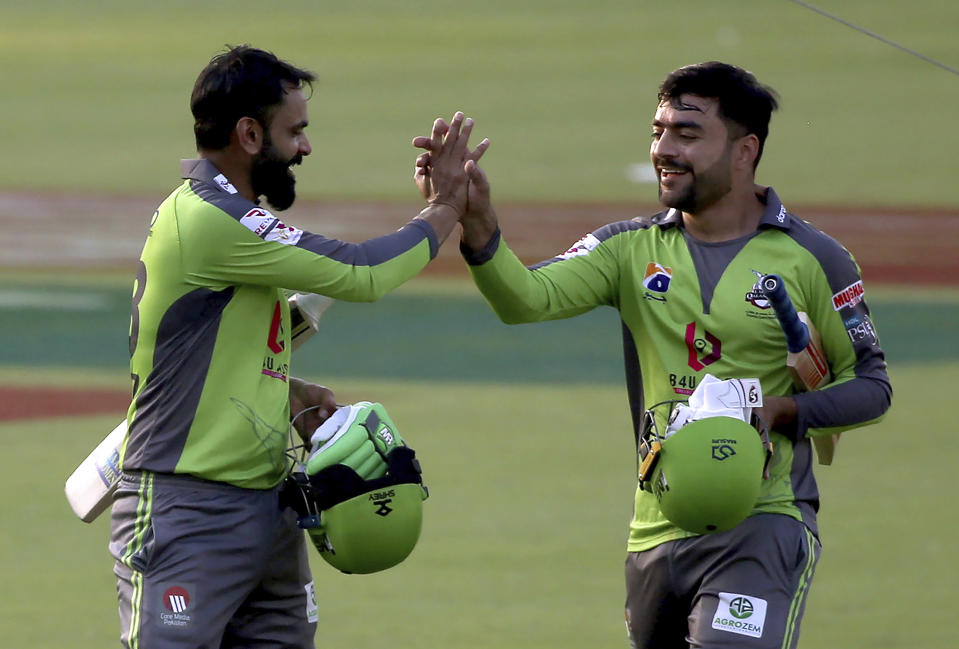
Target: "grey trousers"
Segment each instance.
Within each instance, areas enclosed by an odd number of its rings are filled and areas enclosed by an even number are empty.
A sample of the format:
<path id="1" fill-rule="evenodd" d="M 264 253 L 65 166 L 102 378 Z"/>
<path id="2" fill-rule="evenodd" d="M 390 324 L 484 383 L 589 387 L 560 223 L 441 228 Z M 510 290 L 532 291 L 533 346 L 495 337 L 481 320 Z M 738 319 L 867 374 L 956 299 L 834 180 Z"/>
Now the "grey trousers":
<path id="1" fill-rule="evenodd" d="M 112 509 L 110 550 L 115 560 L 122 642 L 128 649 L 251 647 L 256 648 L 312 648 L 316 625 L 316 605 L 303 531 L 297 528 L 295 513 L 278 505 L 278 490 L 253 490 L 181 476 L 137 472 L 123 475 Z"/>
<path id="2" fill-rule="evenodd" d="M 820 543 L 803 523 L 785 515 L 763 514 L 750 517 L 730 531 L 668 542 L 646 551 L 629 553 L 626 560 L 626 619 L 631 645 L 634 649 L 741 648 L 774 649 L 796 647 L 807 595 L 820 553 Z"/>

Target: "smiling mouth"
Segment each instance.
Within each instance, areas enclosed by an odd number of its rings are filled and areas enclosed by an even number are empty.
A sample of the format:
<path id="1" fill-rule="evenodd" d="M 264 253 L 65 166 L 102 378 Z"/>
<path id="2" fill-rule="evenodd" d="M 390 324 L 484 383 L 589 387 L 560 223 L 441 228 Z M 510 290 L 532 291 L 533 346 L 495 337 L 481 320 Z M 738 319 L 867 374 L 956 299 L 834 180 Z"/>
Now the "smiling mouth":
<path id="1" fill-rule="evenodd" d="M 657 169 L 661 186 L 666 186 L 670 185 L 675 181 L 683 177 L 689 173 L 688 170 L 674 167 L 658 167 Z"/>

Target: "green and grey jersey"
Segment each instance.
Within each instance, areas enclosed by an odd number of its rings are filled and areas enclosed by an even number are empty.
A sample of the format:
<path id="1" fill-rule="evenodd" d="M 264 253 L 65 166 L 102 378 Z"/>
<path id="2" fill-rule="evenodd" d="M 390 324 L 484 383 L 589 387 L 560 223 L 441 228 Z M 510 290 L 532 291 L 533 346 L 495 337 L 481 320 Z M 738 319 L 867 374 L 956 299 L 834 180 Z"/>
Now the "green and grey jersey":
<path id="1" fill-rule="evenodd" d="M 317 293 L 346 301 L 373 301 L 418 273 L 437 253 L 438 241 L 432 226 L 418 218 L 392 234 L 357 244 L 326 238 L 283 223 L 268 210 L 240 196 L 228 180 L 206 159 L 182 161 L 183 183 L 156 209 L 138 267 L 132 306 L 130 341 L 133 398 L 128 413 L 129 430 L 123 452 L 123 469 L 185 474 L 248 488 L 271 488 L 284 477 L 289 422 L 290 316 L 284 289 Z"/>
<path id="2" fill-rule="evenodd" d="M 754 511 L 789 514 L 817 533 L 818 490 L 813 473 L 810 436 L 831 434 L 880 420 L 890 404 L 891 392 L 883 354 L 865 301 L 859 268 L 850 254 L 836 241 L 787 211 L 771 188 L 762 195 L 766 207 L 757 231 L 740 239 L 717 244 L 696 241 L 683 229 L 680 211 L 670 209 L 652 217 L 610 224 L 587 235 L 564 253 L 527 269 L 496 233 L 483 251 L 463 250 L 475 282 L 499 317 L 508 324 L 572 317 L 602 305 L 615 307 L 621 315 L 629 403 L 637 434 L 645 408 L 660 402 L 687 398 L 707 372 L 719 378 L 759 378 L 765 395 L 793 395 L 793 381 L 785 364 L 785 338 L 772 309 L 759 287 L 759 277 L 773 272 L 781 276 L 797 310 L 807 313 L 820 333 L 834 379 L 826 389 L 795 395 L 799 414 L 795 429 L 773 431 L 775 449 L 770 478 L 764 481 Z M 690 535 L 669 523 L 660 512 L 655 495 L 637 489 L 628 547 L 634 552 Z"/>

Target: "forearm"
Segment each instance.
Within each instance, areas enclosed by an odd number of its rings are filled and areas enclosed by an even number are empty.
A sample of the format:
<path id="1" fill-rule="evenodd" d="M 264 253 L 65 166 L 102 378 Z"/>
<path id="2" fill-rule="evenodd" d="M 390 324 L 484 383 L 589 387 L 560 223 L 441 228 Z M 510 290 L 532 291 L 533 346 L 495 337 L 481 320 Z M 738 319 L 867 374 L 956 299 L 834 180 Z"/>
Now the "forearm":
<path id="1" fill-rule="evenodd" d="M 805 435 L 810 428 L 826 434 L 877 422 L 884 416 L 891 403 L 891 388 L 888 382 L 873 378 L 857 377 L 845 382 L 833 385 L 824 389 L 795 395 L 797 406 L 797 426 L 799 434 Z"/>
<path id="2" fill-rule="evenodd" d="M 462 225 L 461 248 L 476 252 L 483 250 L 498 232 L 498 220 L 494 211 L 491 206 L 483 216 L 469 215 L 462 219 Z"/>
<path id="3" fill-rule="evenodd" d="M 545 270 L 529 270 L 503 242 L 498 229 L 482 249 L 474 251 L 463 245 L 461 250 L 467 262 L 475 284 L 497 315 L 504 323 L 515 324 L 568 318 L 586 312 L 599 305 L 608 303 L 600 287 L 606 285 L 601 274 L 581 263 L 578 271 L 571 263 L 562 268 L 555 266 Z"/>
<path id="4" fill-rule="evenodd" d="M 433 202 L 416 216 L 415 219 L 423 220 L 431 226 L 436 234 L 437 242 L 440 246 L 447 239 L 458 221 L 460 214 L 454 206 L 444 202 Z"/>

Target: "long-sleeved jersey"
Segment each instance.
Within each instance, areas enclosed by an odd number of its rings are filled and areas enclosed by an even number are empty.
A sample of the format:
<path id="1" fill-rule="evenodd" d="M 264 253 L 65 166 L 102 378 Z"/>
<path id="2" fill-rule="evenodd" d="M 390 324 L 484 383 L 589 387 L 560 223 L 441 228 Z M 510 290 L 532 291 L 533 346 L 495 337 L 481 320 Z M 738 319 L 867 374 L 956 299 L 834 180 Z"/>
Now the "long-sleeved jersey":
<path id="1" fill-rule="evenodd" d="M 129 430 L 122 456 L 123 469 L 186 474 L 249 488 L 271 488 L 284 477 L 289 436 L 290 314 L 284 289 L 317 293 L 348 301 L 373 301 L 419 272 L 437 253 L 438 241 L 432 226 L 418 218 L 394 233 L 359 244 L 330 239 L 286 225 L 266 209 L 240 196 L 230 182 L 206 159 L 182 161 L 183 184 L 162 203 L 154 214 L 138 267 L 132 305 L 130 343 L 133 396 L 128 413 Z"/>
<path id="2" fill-rule="evenodd" d="M 572 317 L 604 304 L 618 309 L 622 322 L 627 388 L 633 422 L 638 432 L 644 409 L 660 402 L 688 398 L 706 372 L 721 378 L 759 378 L 765 395 L 790 395 L 795 392 L 785 361 L 785 337 L 758 283 L 762 274 L 780 274 L 797 310 L 806 312 L 820 333 L 834 379 L 826 389 L 795 395 L 798 411 L 795 429 L 772 431 L 775 452 L 753 513 L 782 513 L 803 521 L 815 534 L 819 497 L 813 472 L 810 436 L 831 434 L 880 420 L 890 404 L 891 391 L 882 350 L 865 301 L 860 272 L 852 256 L 834 240 L 787 211 L 771 187 L 761 197 L 766 206 L 757 231 L 742 238 L 722 243 L 698 242 L 683 229 L 681 212 L 669 209 L 650 218 L 612 223 L 587 235 L 566 252 L 527 269 L 496 233 L 482 251 L 463 250 L 476 284 L 499 317 L 508 324 Z M 664 519 L 654 495 L 637 488 L 628 549 L 638 551 L 691 535 Z"/>

